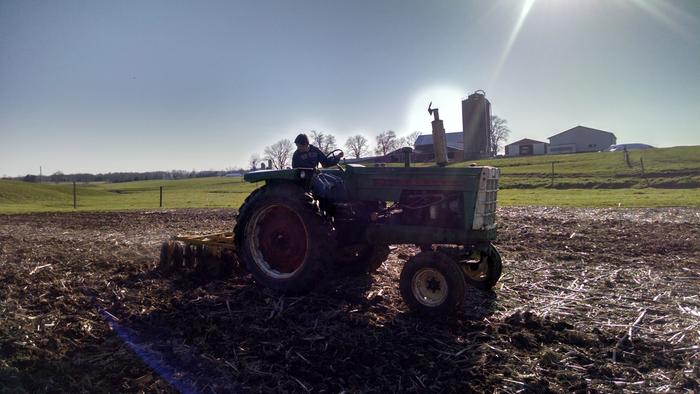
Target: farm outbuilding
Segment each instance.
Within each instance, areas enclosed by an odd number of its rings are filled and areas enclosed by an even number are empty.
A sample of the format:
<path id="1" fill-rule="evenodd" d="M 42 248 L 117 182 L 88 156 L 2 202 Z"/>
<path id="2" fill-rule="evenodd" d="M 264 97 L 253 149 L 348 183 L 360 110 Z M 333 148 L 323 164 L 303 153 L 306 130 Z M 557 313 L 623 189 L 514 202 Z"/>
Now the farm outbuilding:
<path id="1" fill-rule="evenodd" d="M 519 156 L 542 155 L 548 153 L 548 143 L 525 138 L 505 146 L 505 156 Z"/>
<path id="2" fill-rule="evenodd" d="M 549 152 L 554 154 L 563 153 L 592 152 L 601 151 L 608 149 L 612 145 L 616 144 L 616 137 L 613 133 L 580 125 L 549 137 L 550 144 L 549 148 Z"/>
<path id="3" fill-rule="evenodd" d="M 435 161 L 434 153 L 433 138 L 432 134 L 426 134 L 424 135 L 420 135 L 416 140 L 414 147 L 414 152 L 412 156 L 412 161 L 419 162 L 424 162 Z M 451 132 L 445 134 L 448 157 L 448 161 L 458 161 L 463 160 L 464 152 L 464 146 L 463 142 L 464 134 L 463 132 Z"/>

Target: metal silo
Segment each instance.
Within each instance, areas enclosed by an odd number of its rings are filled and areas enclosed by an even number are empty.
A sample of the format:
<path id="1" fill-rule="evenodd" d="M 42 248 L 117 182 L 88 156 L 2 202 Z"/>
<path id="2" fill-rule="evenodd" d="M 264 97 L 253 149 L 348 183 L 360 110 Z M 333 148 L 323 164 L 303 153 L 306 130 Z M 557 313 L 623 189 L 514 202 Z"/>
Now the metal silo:
<path id="1" fill-rule="evenodd" d="M 491 109 L 490 102 L 486 99 L 484 90 L 478 90 L 462 101 L 463 132 L 464 150 L 464 160 L 471 160 L 489 156 L 489 150 L 491 130 Z"/>

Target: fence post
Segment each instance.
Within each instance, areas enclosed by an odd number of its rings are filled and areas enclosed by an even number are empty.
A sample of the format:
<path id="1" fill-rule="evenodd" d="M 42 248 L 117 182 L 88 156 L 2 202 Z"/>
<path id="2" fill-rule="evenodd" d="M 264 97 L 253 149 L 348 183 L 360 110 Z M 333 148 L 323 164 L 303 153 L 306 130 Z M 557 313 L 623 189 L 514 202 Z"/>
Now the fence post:
<path id="1" fill-rule="evenodd" d="M 76 209 L 78 209 L 77 208 L 76 183 L 77 182 L 73 181 L 73 208 Z"/>
<path id="2" fill-rule="evenodd" d="M 645 182 L 644 181 L 646 187 L 647 185 L 648 187 L 648 183 L 646 181 L 645 174 L 645 170 L 644 166 L 643 159 L 641 156 L 640 158 L 641 174 L 642 178 Z"/>
<path id="3" fill-rule="evenodd" d="M 555 177 L 554 168 L 554 162 L 552 162 L 551 165 L 551 187 L 555 186 L 554 185 L 554 175 Z"/>
<path id="4" fill-rule="evenodd" d="M 160 186 L 160 200 L 159 207 L 162 208 L 163 206 L 163 186 Z"/>

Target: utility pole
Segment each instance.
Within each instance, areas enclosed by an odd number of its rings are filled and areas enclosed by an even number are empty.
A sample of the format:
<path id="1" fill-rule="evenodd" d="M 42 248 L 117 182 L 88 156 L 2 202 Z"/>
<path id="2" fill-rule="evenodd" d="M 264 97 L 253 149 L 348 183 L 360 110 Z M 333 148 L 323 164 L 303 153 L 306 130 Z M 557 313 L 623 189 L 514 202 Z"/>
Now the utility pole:
<path id="1" fill-rule="evenodd" d="M 42 166 L 40 166 L 40 170 L 39 181 L 40 185 L 42 182 Z"/>

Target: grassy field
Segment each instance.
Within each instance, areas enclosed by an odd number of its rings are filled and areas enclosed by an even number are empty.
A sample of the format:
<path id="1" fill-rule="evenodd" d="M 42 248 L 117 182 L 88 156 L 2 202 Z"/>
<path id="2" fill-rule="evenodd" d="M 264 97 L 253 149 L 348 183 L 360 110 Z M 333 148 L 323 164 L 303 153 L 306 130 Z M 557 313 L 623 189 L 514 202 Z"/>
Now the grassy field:
<path id="1" fill-rule="evenodd" d="M 591 189 L 652 188 L 700 188 L 700 146 L 661 148 L 643 151 L 629 151 L 629 164 L 624 160 L 624 152 L 596 152 L 590 153 L 504 158 L 474 161 L 479 165 L 489 165 L 501 168 L 501 189 L 520 188 Z M 471 162 L 458 162 L 448 166 L 459 167 L 468 166 Z M 432 166 L 432 163 L 417 163 L 416 166 Z M 391 163 L 387 166 L 402 166 L 402 163 Z M 554 180 L 552 183 L 552 164 L 554 164 Z M 374 165 L 372 162 L 364 165 Z"/>
<path id="2" fill-rule="evenodd" d="M 700 146 L 663 148 L 641 151 L 629 151 L 630 166 L 624 161 L 624 152 L 600 152 L 577 154 L 534 156 L 518 158 L 507 158 L 478 161 L 478 164 L 495 166 L 501 168 L 502 176 L 500 184 L 502 188 L 552 188 L 552 163 L 554 163 L 554 189 L 609 189 L 650 187 L 661 188 L 700 188 Z M 458 167 L 470 164 L 463 162 L 452 165 Z"/>
<path id="3" fill-rule="evenodd" d="M 642 189 L 626 188 L 624 189 L 503 189 L 499 191 L 498 202 L 500 206 L 549 206 L 572 207 L 594 207 L 598 208 L 613 207 L 620 207 L 624 208 L 639 207 L 649 208 L 658 207 L 700 207 L 700 188 L 682 189 L 670 189 L 648 188 Z"/>
<path id="4" fill-rule="evenodd" d="M 519 205 L 594 207 L 652 207 L 683 206 L 700 207 L 700 146 L 630 151 L 630 167 L 626 163 L 622 152 L 580 154 L 499 159 L 479 161 L 479 165 L 492 165 L 501 168 L 502 178 L 500 183 L 499 202 L 502 206 Z M 245 198 L 256 186 L 244 182 L 239 178 L 200 178 L 196 179 L 140 181 L 136 182 L 79 184 L 77 188 L 78 210 L 159 209 L 159 186 L 164 188 L 164 208 L 239 207 Z M 73 211 L 72 184 L 38 184 L 16 181 L 0 180 L 0 213 L 13 213 L 47 211 Z M 555 169 L 554 186 L 551 182 L 552 161 Z M 456 163 L 451 166 L 465 166 L 470 163 Z M 642 159 L 644 164 L 644 177 L 641 166 Z"/>
<path id="5" fill-rule="evenodd" d="M 229 178 L 218 177 L 176 180 L 155 180 L 120 183 L 77 184 L 77 200 L 78 210 L 115 210 L 138 209 L 158 209 L 160 194 L 159 187 L 163 185 L 163 208 L 238 207 L 256 185 L 243 182 L 241 178 Z M 0 180 L 0 213 L 13 213 L 47 211 L 73 211 L 73 199 L 72 184 L 36 184 L 17 181 Z"/>

